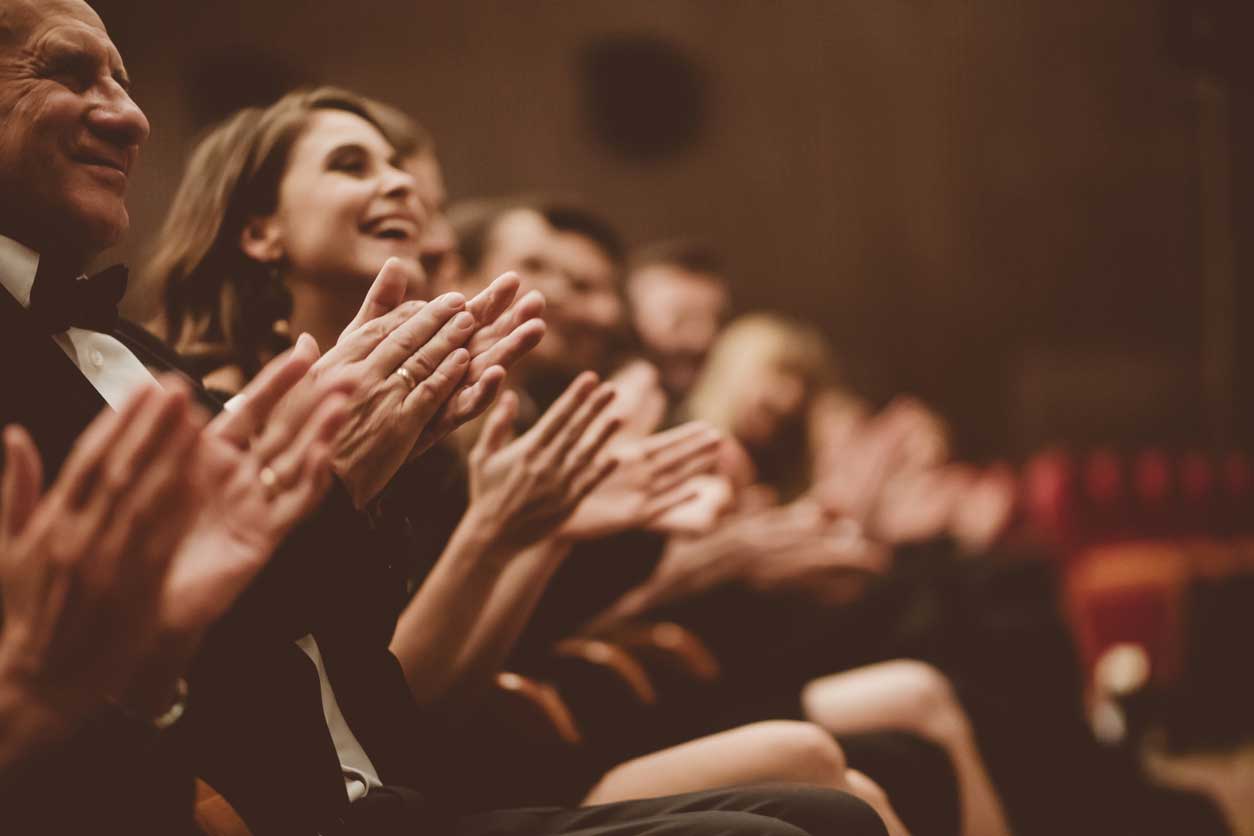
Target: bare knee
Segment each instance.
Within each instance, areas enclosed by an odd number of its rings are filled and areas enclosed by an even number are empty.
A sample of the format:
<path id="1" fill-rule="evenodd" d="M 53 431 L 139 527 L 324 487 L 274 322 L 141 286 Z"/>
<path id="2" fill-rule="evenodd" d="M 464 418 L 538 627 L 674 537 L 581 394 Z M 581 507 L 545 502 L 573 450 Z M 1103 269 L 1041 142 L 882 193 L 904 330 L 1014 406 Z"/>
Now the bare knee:
<path id="1" fill-rule="evenodd" d="M 792 780 L 830 787 L 839 787 L 843 785 L 847 765 L 844 752 L 829 732 L 814 724 L 806 722 L 778 720 L 756 724 L 757 728 L 770 735 L 772 749 L 781 760 L 789 765 Z"/>
<path id="2" fill-rule="evenodd" d="M 858 770 L 850 769 L 846 771 L 846 781 L 849 791 L 878 809 L 890 804 L 887 795 L 880 785 Z"/>
<path id="3" fill-rule="evenodd" d="M 907 711 L 912 720 L 912 730 L 936 742 L 952 743 L 955 737 L 967 734 L 966 717 L 948 678 L 931 664 L 915 660 L 897 660 L 888 664 L 893 665 L 893 674 L 898 681 L 902 697 L 907 702 Z"/>
<path id="4" fill-rule="evenodd" d="M 830 728 L 847 731 L 859 731 L 889 728 L 913 733 L 942 744 L 952 744 L 954 740 L 967 732 L 965 715 L 947 678 L 933 666 L 920 661 L 903 659 L 875 664 L 812 681 L 803 689 L 802 702 L 807 714 Z"/>

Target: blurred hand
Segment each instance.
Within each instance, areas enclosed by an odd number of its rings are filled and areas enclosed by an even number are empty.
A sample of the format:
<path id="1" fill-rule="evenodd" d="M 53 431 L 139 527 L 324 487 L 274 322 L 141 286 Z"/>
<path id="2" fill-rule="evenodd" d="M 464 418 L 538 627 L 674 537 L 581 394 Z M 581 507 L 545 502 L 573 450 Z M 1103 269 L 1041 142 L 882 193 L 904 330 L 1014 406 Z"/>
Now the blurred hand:
<path id="1" fill-rule="evenodd" d="M 612 375 L 610 379 L 618 392 L 611 409 L 623 423 L 621 438 L 640 438 L 656 432 L 665 417 L 667 403 L 665 394 L 661 387 L 657 369 L 647 361 L 635 360 L 626 364 Z"/>
<path id="2" fill-rule="evenodd" d="M 643 438 L 623 440 L 611 448 L 610 453 L 618 462 L 614 472 L 584 499 L 561 529 L 560 536 L 568 540 L 593 539 L 631 529 L 649 526 L 669 511 L 697 496 L 697 489 L 690 483 L 694 477 L 711 472 L 717 464 L 721 435 L 703 423 L 693 422 Z"/>
<path id="3" fill-rule="evenodd" d="M 530 430 L 515 440 L 512 428 L 518 405 L 517 395 L 507 391 L 488 418 L 481 436 L 469 455 L 470 507 L 466 516 L 484 535 L 513 554 L 553 534 L 589 493 L 597 489 L 616 466 L 614 458 L 600 455 L 621 424 L 617 418 L 606 413 L 615 393 L 612 384 L 597 385 L 596 375 L 587 373 L 580 375 Z"/>
<path id="4" fill-rule="evenodd" d="M 267 366 L 236 403 L 241 405 L 205 426 L 203 414 L 189 406 L 187 389 L 175 378 L 140 391 L 117 412 L 106 411 L 84 432 L 53 487 L 40 499 L 41 462 L 26 432 L 12 427 L 5 434 L 7 465 L 0 508 L 0 589 L 6 620 L 0 638 L 0 683 L 68 731 L 107 697 L 151 715 L 168 706 L 175 680 L 185 671 L 205 629 L 227 610 L 268 559 L 283 536 L 318 500 L 329 481 L 330 444 L 345 419 L 350 380 L 328 378 L 298 386 L 317 354 L 307 339 Z"/>
<path id="5" fill-rule="evenodd" d="M 985 551 L 992 546 L 1011 524 L 1018 496 L 1018 487 L 1014 473 L 1006 464 L 999 464 L 990 467 L 977 475 L 974 481 L 955 504 L 950 523 L 950 531 L 966 553 L 977 554 Z"/>
<path id="6" fill-rule="evenodd" d="M 348 416 L 348 404 L 357 384 L 343 375 L 309 376 L 308 372 L 319 354 L 311 337 L 302 336 L 293 349 L 269 363 L 221 415 L 213 420 L 202 435 L 191 464 L 202 501 L 189 533 L 173 560 L 164 603 L 163 623 L 194 641 L 221 616 L 258 573 L 293 526 L 315 508 L 329 486 L 332 447 Z"/>
<path id="7" fill-rule="evenodd" d="M 649 530 L 672 534 L 695 535 L 709 532 L 734 504 L 736 497 L 731 481 L 722 475 L 699 475 L 691 478 L 688 483 L 692 496 L 649 522 Z"/>
<path id="8" fill-rule="evenodd" d="M 832 519 L 814 500 L 804 498 L 766 514 L 753 535 L 754 545 L 750 558 L 745 561 L 740 578 L 747 586 L 763 591 L 802 591 L 823 599 L 829 582 L 836 581 L 837 588 L 844 589 L 843 581 L 852 575 L 860 579 L 887 571 L 890 559 L 890 550 L 867 539 L 860 524 L 849 518 Z"/>
<path id="9" fill-rule="evenodd" d="M 902 396 L 868 421 L 851 412 L 851 424 L 842 442 L 827 446 L 814 494 L 829 512 L 851 517 L 869 526 L 889 482 L 899 474 L 908 474 L 940 466 L 948 457 L 948 436 L 944 423 L 920 401 Z"/>
<path id="10" fill-rule="evenodd" d="M 165 380 L 166 389 L 145 387 L 117 412 L 106 410 L 84 431 L 50 490 L 41 497 L 42 465 L 35 446 L 25 431 L 12 425 L 4 433 L 6 460 L 0 504 L 0 591 L 5 611 L 0 643 L 0 685 L 8 705 L 25 707 L 23 734 L 56 737 L 70 732 L 106 699 L 129 691 L 133 678 L 162 644 L 165 585 L 172 559 L 197 510 L 200 501 L 191 468 L 203 419 L 190 408 L 187 390 L 176 380 Z"/>
<path id="11" fill-rule="evenodd" d="M 861 538 L 860 534 L 831 519 L 816 502 L 804 499 L 791 504 L 731 518 L 709 534 L 701 537 L 672 537 L 651 578 L 625 595 L 593 623 L 596 629 L 637 616 L 659 606 L 691 597 L 723 584 L 737 582 L 760 590 L 804 589 L 816 579 L 834 573 L 882 571 L 885 554 Z"/>
<path id="12" fill-rule="evenodd" d="M 344 374 L 359 382 L 357 393 L 351 402 L 348 421 L 336 444 L 332 464 L 359 508 L 377 495 L 409 457 L 428 448 L 461 423 L 481 413 L 494 398 L 504 378 L 505 369 L 540 340 L 544 325 L 535 318 L 543 300 L 529 295 L 512 306 L 518 287 L 517 278 L 507 273 L 468 304 L 459 293 L 445 294 L 429 302 L 402 301 L 414 267 L 398 259 L 390 259 L 384 266 L 359 311 L 336 344 L 312 368 L 313 377 Z"/>
<path id="13" fill-rule="evenodd" d="M 966 492 L 972 478 L 966 467 L 947 466 L 940 468 L 900 471 L 887 481 L 868 525 L 868 530 L 876 540 L 889 544 L 900 544 L 927 540 L 948 532 L 955 508 Z"/>
<path id="14" fill-rule="evenodd" d="M 868 425 L 829 462 L 825 476 L 813 486 L 813 494 L 830 514 L 850 517 L 864 523 L 868 521 L 874 510 L 886 482 L 892 474 L 897 451 L 891 440 L 874 425 Z"/>

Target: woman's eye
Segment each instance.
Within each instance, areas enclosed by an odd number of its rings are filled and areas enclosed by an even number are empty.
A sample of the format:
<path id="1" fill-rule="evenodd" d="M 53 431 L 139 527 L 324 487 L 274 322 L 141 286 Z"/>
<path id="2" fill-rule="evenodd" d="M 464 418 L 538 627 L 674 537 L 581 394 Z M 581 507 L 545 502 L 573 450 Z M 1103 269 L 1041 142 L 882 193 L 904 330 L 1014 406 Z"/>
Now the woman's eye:
<path id="1" fill-rule="evenodd" d="M 353 156 L 335 159 L 331 167 L 332 170 L 354 175 L 361 175 L 365 173 L 367 167 L 364 158 Z"/>

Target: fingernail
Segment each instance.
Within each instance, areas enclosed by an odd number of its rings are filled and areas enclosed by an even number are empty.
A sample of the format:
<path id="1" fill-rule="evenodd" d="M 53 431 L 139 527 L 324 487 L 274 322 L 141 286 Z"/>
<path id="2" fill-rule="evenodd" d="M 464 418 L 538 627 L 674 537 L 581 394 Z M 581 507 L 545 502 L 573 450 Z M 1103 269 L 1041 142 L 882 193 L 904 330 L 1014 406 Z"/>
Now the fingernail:
<path id="1" fill-rule="evenodd" d="M 453 323 L 454 328 L 458 330 L 465 330 L 473 327 L 475 320 L 474 316 L 467 312 L 463 312 L 454 317 Z"/>
<path id="2" fill-rule="evenodd" d="M 455 308 L 459 308 L 465 305 L 465 297 L 460 293 L 455 291 L 445 294 L 444 298 L 445 303 Z"/>

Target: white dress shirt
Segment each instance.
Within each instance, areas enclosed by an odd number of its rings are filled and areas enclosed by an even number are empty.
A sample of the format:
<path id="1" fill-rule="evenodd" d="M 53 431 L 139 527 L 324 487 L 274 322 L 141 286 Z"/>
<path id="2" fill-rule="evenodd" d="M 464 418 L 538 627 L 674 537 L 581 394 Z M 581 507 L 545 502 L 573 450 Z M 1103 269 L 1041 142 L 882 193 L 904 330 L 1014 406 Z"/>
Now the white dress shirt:
<path id="1" fill-rule="evenodd" d="M 117 410 L 135 390 L 155 382 L 153 374 L 126 346 L 111 336 L 98 332 L 73 327 L 50 337 L 112 408 Z M 383 786 L 376 769 L 352 732 L 338 705 L 317 644 L 312 635 L 306 635 L 295 643 L 315 664 L 319 678 L 324 719 L 336 748 L 350 801 L 354 801 L 366 794 L 371 787 Z M 24 308 L 28 308 L 40 255 L 8 237 L 0 236 L 0 284 Z"/>
<path id="2" fill-rule="evenodd" d="M 97 332 L 73 327 L 51 338 L 113 409 L 119 409 L 133 392 L 155 380 L 150 371 L 120 342 L 111 336 Z M 39 255 L 23 245 L 0 235 L 0 282 L 23 308 L 28 308 L 39 261 Z"/>

